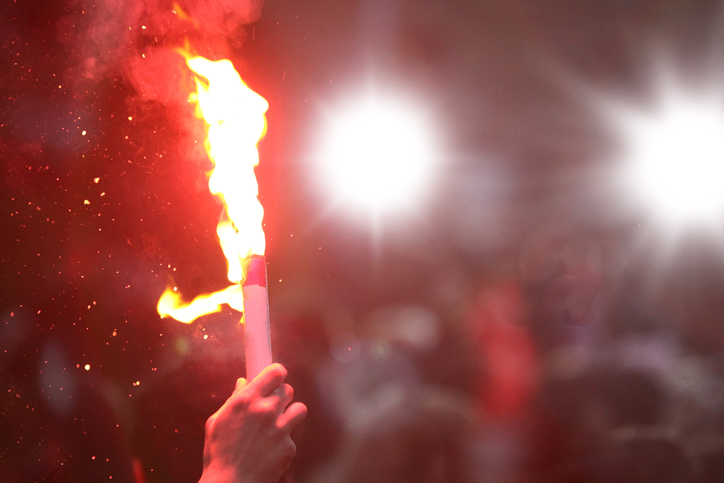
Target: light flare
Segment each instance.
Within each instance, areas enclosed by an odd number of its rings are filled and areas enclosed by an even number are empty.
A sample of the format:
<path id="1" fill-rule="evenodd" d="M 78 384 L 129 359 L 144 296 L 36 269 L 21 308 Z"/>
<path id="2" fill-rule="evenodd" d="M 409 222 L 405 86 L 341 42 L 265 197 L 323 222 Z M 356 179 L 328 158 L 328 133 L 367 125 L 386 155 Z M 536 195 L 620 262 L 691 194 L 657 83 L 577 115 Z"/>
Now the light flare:
<path id="1" fill-rule="evenodd" d="M 374 211 L 394 211 L 419 202 L 419 197 L 431 181 L 433 169 L 436 163 L 436 152 L 431 131 L 426 122 L 425 116 L 413 107 L 399 100 L 371 96 L 358 103 L 329 114 L 327 124 L 316 157 L 330 191 L 349 204 Z"/>
<path id="2" fill-rule="evenodd" d="M 656 118 L 638 123 L 636 133 L 635 158 L 637 162 L 633 172 L 641 182 L 641 188 L 648 199 L 676 218 L 705 218 L 720 211 L 724 204 L 724 122 L 724 109 L 703 101 L 696 102 L 671 104 Z"/>
<path id="3" fill-rule="evenodd" d="M 217 234 L 228 265 L 228 280 L 235 284 L 213 293 L 200 295 L 187 304 L 172 286 L 167 287 L 156 307 L 162 317 L 171 317 L 181 322 L 190 323 L 200 316 L 220 311 L 222 306 L 226 304 L 237 310 L 243 310 L 242 284 L 247 264 L 253 255 L 263 256 L 265 251 L 265 238 L 262 226 L 263 209 L 258 199 L 258 186 L 254 170 L 260 160 L 256 145 L 266 132 L 265 113 L 269 104 L 244 83 L 229 60 L 214 61 L 182 52 L 188 66 L 195 75 L 196 92 L 190 94 L 189 101 L 195 104 L 197 117 L 203 118 L 208 126 L 208 135 L 205 145 L 213 167 L 209 180 L 209 188 L 223 207 L 217 227 Z"/>
<path id="4" fill-rule="evenodd" d="M 724 97 L 715 90 L 691 94 L 669 82 L 663 90 L 656 107 L 648 111 L 626 108 L 618 112 L 617 119 L 621 124 L 627 141 L 629 165 L 626 169 L 626 181 L 643 204 L 662 221 L 673 227 L 720 224 L 724 221 Z"/>

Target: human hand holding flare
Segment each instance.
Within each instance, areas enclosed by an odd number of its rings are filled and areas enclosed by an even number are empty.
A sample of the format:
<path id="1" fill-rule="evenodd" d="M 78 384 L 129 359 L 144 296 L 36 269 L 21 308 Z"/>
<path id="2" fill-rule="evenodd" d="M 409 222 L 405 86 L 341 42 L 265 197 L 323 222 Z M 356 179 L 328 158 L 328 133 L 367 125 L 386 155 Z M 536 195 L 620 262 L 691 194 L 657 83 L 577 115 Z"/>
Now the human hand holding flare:
<path id="1" fill-rule="evenodd" d="M 265 132 L 267 102 L 245 85 L 229 60 L 215 62 L 183 53 L 189 67 L 194 72 L 197 91 L 188 97 L 196 106 L 196 114 L 208 123 L 207 152 L 214 167 L 209 180 L 209 189 L 224 206 L 216 229 L 228 266 L 228 280 L 234 284 L 215 293 L 198 296 L 190 303 L 184 303 L 174 287 L 167 287 L 156 306 L 160 315 L 188 323 L 203 315 L 220 311 L 222 303 L 244 312 L 246 377 L 238 380 L 234 392 L 219 410 L 207 420 L 205 434 L 203 483 L 273 483 L 279 480 L 293 458 L 296 448 L 290 437 L 290 432 L 306 418 L 307 408 L 301 403 L 291 403 L 293 395 L 292 387 L 284 383 L 286 368 L 271 362 L 268 301 L 266 285 L 265 239 L 262 227 L 263 209 L 258 199 L 258 186 L 254 171 L 259 160 L 256 145 Z"/>
<path id="2" fill-rule="evenodd" d="M 238 380 L 234 392 L 219 410 L 207 420 L 205 429 L 204 468 L 200 483 L 224 483 L 228 482 L 251 483 L 277 483 L 288 467 L 296 451 L 296 447 L 290 436 L 291 431 L 305 419 L 307 412 L 306 406 L 300 402 L 291 403 L 293 392 L 291 386 L 283 383 L 287 373 L 285 368 L 279 364 L 272 364 L 261 372 L 253 381 L 249 382 L 242 378 Z"/>

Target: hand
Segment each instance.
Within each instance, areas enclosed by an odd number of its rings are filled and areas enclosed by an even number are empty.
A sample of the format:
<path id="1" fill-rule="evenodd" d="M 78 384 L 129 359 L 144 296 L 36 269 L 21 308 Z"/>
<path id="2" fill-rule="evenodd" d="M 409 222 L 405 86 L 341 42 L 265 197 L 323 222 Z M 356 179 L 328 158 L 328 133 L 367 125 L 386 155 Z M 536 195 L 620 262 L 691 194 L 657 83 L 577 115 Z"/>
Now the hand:
<path id="1" fill-rule="evenodd" d="M 290 437 L 291 431 L 304 420 L 307 414 L 307 406 L 298 402 L 292 404 L 293 390 L 291 386 L 283 383 L 288 372 L 281 364 L 271 364 L 249 383 L 243 378 L 238 379 L 234 392 L 218 411 L 208 418 L 205 429 L 204 468 L 200 483 L 277 483 L 289 466 L 297 448 Z"/>

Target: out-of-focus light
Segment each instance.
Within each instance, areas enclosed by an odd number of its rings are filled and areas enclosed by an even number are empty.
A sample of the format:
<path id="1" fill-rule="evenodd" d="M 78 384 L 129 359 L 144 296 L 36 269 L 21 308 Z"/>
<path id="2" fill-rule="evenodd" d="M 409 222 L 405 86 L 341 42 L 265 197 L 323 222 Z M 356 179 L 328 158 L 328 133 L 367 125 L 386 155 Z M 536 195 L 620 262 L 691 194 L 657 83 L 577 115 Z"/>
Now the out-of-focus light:
<path id="1" fill-rule="evenodd" d="M 431 180 L 436 162 L 436 148 L 433 134 L 425 116 L 413 107 L 398 101 L 371 97 L 360 102 L 328 114 L 327 122 L 315 157 L 321 170 L 320 175 L 332 196 L 353 205 L 376 212 L 386 212 L 397 211 L 417 204 Z"/>
<path id="2" fill-rule="evenodd" d="M 719 96 L 687 96 L 678 91 L 669 90 L 667 95 L 663 97 L 657 109 L 646 114 L 639 112 L 629 115 L 625 126 L 630 144 L 631 154 L 630 182 L 646 203 L 665 221 L 677 226 L 689 224 L 716 223 L 724 221 L 724 104 Z"/>

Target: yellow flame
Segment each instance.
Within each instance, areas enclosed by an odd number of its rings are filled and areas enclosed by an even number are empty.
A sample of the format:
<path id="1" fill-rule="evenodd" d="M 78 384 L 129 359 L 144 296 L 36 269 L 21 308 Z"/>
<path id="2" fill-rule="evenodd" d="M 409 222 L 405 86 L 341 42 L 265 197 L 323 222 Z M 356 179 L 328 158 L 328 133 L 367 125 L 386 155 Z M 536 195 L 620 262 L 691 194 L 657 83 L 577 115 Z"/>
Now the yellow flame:
<path id="1" fill-rule="evenodd" d="M 200 316 L 218 312 L 220 312 L 224 303 L 239 311 L 243 311 L 243 302 L 241 286 L 237 284 L 229 286 L 225 289 L 209 294 L 200 295 L 195 298 L 189 303 L 184 303 L 180 294 L 171 287 L 167 287 L 158 302 L 157 306 L 157 310 L 161 317 L 170 317 L 180 322 L 186 323 L 190 323 Z"/>
<path id="2" fill-rule="evenodd" d="M 266 132 L 265 112 L 268 108 L 268 103 L 244 83 L 229 60 L 212 61 L 199 56 L 193 57 L 183 52 L 188 67 L 195 73 L 196 92 L 190 93 L 189 100 L 196 104 L 196 115 L 204 119 L 208 127 L 208 136 L 205 143 L 209 158 L 214 166 L 209 181 L 209 188 L 223 206 L 217 230 L 222 250 L 227 260 L 229 281 L 236 284 L 214 293 L 197 297 L 190 303 L 185 303 L 172 287 L 168 287 L 159 301 L 157 309 L 161 316 L 168 316 L 188 324 L 202 315 L 220 311 L 223 303 L 242 311 L 242 296 L 239 284 L 243 279 L 245 262 L 252 254 L 265 255 L 265 238 L 262 226 L 263 209 L 258 199 L 258 186 L 254 170 L 259 161 L 256 145 Z"/>
<path id="3" fill-rule="evenodd" d="M 198 22 L 193 18 L 185 11 L 183 9 L 177 2 L 173 2 L 172 7 L 172 11 L 182 20 L 191 22 L 194 26 L 198 27 Z"/>

